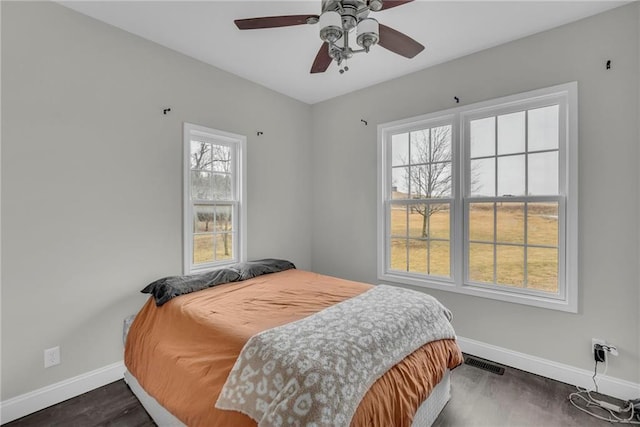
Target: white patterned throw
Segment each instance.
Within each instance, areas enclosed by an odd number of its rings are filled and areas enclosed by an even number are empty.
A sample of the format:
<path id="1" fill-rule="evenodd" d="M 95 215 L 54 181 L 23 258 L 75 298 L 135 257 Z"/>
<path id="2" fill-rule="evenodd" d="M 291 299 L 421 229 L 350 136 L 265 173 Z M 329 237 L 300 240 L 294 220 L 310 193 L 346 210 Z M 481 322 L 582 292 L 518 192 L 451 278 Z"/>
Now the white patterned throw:
<path id="1" fill-rule="evenodd" d="M 278 426 L 318 427 L 323 426 L 348 426 L 360 402 L 373 383 L 398 362 L 428 342 L 456 337 L 450 322 L 451 313 L 433 297 L 419 292 L 385 285 L 379 285 L 364 293 L 325 309 L 309 317 L 259 333 L 247 342 L 228 377 L 216 404 L 216 408 L 239 411 L 257 421 L 259 427 Z"/>

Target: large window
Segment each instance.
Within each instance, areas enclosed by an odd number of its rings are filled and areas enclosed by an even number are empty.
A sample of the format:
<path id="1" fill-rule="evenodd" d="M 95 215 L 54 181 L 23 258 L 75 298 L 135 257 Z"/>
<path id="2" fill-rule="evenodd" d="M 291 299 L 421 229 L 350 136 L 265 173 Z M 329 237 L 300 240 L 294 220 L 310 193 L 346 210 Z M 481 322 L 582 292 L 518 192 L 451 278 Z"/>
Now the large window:
<path id="1" fill-rule="evenodd" d="M 245 232 L 244 179 L 245 137 L 185 123 L 184 128 L 184 272 L 188 273 L 210 269 L 245 260 Z"/>
<path id="2" fill-rule="evenodd" d="M 577 312 L 577 115 L 576 84 L 572 83 L 449 110 L 379 126 L 379 277 L 383 280 L 429 287 L 568 311 Z"/>

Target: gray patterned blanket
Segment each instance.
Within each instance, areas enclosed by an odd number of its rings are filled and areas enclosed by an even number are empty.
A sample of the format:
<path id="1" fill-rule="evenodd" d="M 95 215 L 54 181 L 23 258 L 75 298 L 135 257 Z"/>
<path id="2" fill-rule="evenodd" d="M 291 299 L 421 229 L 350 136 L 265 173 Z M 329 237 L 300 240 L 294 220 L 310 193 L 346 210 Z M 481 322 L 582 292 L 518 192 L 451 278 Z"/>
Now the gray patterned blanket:
<path id="1" fill-rule="evenodd" d="M 423 293 L 385 285 L 378 285 L 365 293 L 330 307 L 304 319 L 265 331 L 254 336 L 247 342 L 228 377 L 216 404 L 216 408 L 239 411 L 257 421 L 259 427 L 274 426 L 348 426 L 360 402 L 373 383 L 394 365 L 426 343 L 437 340 L 456 338 L 450 322 L 452 314 L 434 298 Z"/>

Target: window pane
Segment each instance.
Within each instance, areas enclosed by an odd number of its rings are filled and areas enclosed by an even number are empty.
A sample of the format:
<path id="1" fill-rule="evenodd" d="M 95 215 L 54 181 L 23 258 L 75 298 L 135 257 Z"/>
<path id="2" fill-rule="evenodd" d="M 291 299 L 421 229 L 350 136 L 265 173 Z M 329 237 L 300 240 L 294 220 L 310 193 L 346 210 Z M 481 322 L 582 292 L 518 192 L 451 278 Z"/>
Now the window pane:
<path id="1" fill-rule="evenodd" d="M 209 232 L 213 231 L 214 227 L 214 207 L 207 205 L 195 205 L 193 209 L 194 215 L 194 226 L 193 231 L 197 233 L 205 232 Z"/>
<path id="2" fill-rule="evenodd" d="M 212 177 L 213 193 L 213 198 L 217 200 L 229 200 L 232 198 L 231 181 L 231 175 L 214 173 Z"/>
<path id="3" fill-rule="evenodd" d="M 391 239 L 390 256 L 390 268 L 394 270 L 407 271 L 407 239 L 395 239 Z"/>
<path id="4" fill-rule="evenodd" d="M 431 241 L 429 253 L 430 257 L 429 270 L 429 274 L 446 277 L 450 277 L 450 242 L 446 241 Z"/>
<path id="5" fill-rule="evenodd" d="M 392 199 L 407 199 L 409 195 L 409 167 L 397 167 L 392 169 Z"/>
<path id="6" fill-rule="evenodd" d="M 211 144 L 206 143 L 194 140 L 191 140 L 191 152 L 190 161 L 192 170 L 211 170 L 212 165 L 211 158 Z"/>
<path id="7" fill-rule="evenodd" d="M 525 152 L 525 111 L 498 116 L 498 154 L 505 154 Z"/>
<path id="8" fill-rule="evenodd" d="M 409 170 L 410 170 L 410 191 L 412 199 L 430 198 L 429 189 L 429 166 L 425 165 L 420 166 L 411 166 Z"/>
<path id="9" fill-rule="evenodd" d="M 498 158 L 498 196 L 519 196 L 525 194 L 525 155 L 517 155 Z"/>
<path id="10" fill-rule="evenodd" d="M 427 246 L 428 242 L 424 240 L 409 239 L 409 267 L 408 271 L 416 273 L 427 273 Z"/>
<path id="11" fill-rule="evenodd" d="M 409 156 L 408 147 L 408 136 L 407 132 L 402 134 L 392 135 L 392 166 L 408 165 Z"/>
<path id="12" fill-rule="evenodd" d="M 431 129 L 431 145 L 430 162 L 439 162 L 451 160 L 452 156 L 452 144 L 451 140 L 452 134 L 452 125 L 447 125 L 445 126 L 435 127 Z"/>
<path id="13" fill-rule="evenodd" d="M 558 251 L 555 249 L 539 248 L 527 248 L 527 287 L 533 289 L 556 293 L 558 292 Z"/>
<path id="14" fill-rule="evenodd" d="M 483 244 L 471 243 L 469 246 L 469 280 L 476 282 L 494 283 L 493 269 L 494 263 L 493 245 L 489 244 Z"/>
<path id="15" fill-rule="evenodd" d="M 213 171 L 229 173 L 231 172 L 231 148 L 227 146 L 219 145 L 212 145 L 212 167 Z"/>
<path id="16" fill-rule="evenodd" d="M 415 204 L 409 206 L 409 237 L 420 238 L 426 238 L 428 235 L 428 224 L 430 212 L 430 207 L 426 204 Z"/>
<path id="17" fill-rule="evenodd" d="M 213 200 L 212 175 L 210 172 L 192 171 L 191 174 L 191 196 L 192 200 Z"/>
<path id="18" fill-rule="evenodd" d="M 470 152 L 471 158 L 495 155 L 495 116 L 482 119 L 470 121 Z"/>
<path id="19" fill-rule="evenodd" d="M 390 207 L 390 220 L 391 222 L 390 227 L 391 231 L 391 235 L 396 236 L 407 236 L 407 206 L 403 205 L 399 206 L 399 205 L 392 204 Z"/>
<path id="20" fill-rule="evenodd" d="M 430 207 L 431 214 L 429 220 L 429 228 L 428 233 L 430 238 L 446 239 L 450 240 L 450 204 L 431 204 Z"/>
<path id="21" fill-rule="evenodd" d="M 471 160 L 470 177 L 470 191 L 472 196 L 495 196 L 495 161 L 494 157 L 489 159 Z"/>
<path id="22" fill-rule="evenodd" d="M 529 135 L 528 142 L 528 151 L 533 151 L 549 149 L 557 149 L 558 145 L 559 129 L 558 125 L 559 121 L 559 105 L 530 110 L 528 112 L 528 131 Z"/>
<path id="23" fill-rule="evenodd" d="M 524 203 L 516 203 L 502 202 L 497 204 L 496 210 L 497 222 L 496 240 L 499 242 L 508 243 L 524 243 Z"/>
<path id="24" fill-rule="evenodd" d="M 214 234 L 202 234 L 198 235 L 193 235 L 193 258 L 194 264 L 200 264 L 209 262 L 214 261 Z"/>
<path id="25" fill-rule="evenodd" d="M 451 163 L 447 162 L 445 163 L 438 163 L 427 165 L 415 166 L 411 166 L 410 170 L 411 176 L 411 198 L 418 199 L 443 198 L 447 198 L 451 197 L 452 180 L 451 167 Z"/>
<path id="26" fill-rule="evenodd" d="M 220 205 L 215 207 L 216 216 L 215 221 L 215 231 L 231 231 L 233 226 L 232 217 L 232 205 Z"/>
<path id="27" fill-rule="evenodd" d="M 410 133 L 410 150 L 411 164 L 424 164 L 430 162 L 429 149 L 429 129 L 424 130 L 416 131 Z"/>
<path id="28" fill-rule="evenodd" d="M 529 165 L 528 166 L 528 195 L 558 195 L 558 171 L 559 167 L 558 160 L 558 151 L 544 153 L 532 154 L 528 156 Z"/>
<path id="29" fill-rule="evenodd" d="M 483 241 L 494 242 L 494 203 L 469 203 L 469 239 L 475 241 Z"/>
<path id="30" fill-rule="evenodd" d="M 451 162 L 445 162 L 443 163 L 434 163 L 429 166 L 428 187 L 427 185 L 428 195 L 429 198 L 449 198 L 452 194 L 452 177 Z"/>
<path id="31" fill-rule="evenodd" d="M 527 213 L 528 229 L 527 236 L 528 244 L 535 245 L 558 246 L 558 202 L 551 202 L 549 203 L 528 203 L 528 215 Z"/>
<path id="32" fill-rule="evenodd" d="M 216 260 L 222 260 L 231 259 L 233 256 L 233 250 L 232 246 L 233 242 L 232 233 L 223 233 L 221 234 L 217 234 L 215 238 L 216 240 Z"/>
<path id="33" fill-rule="evenodd" d="M 524 283 L 524 247 L 520 246 L 513 246 L 497 245 L 496 252 L 497 259 L 496 262 L 496 282 L 500 284 L 519 287 L 523 287 Z"/>

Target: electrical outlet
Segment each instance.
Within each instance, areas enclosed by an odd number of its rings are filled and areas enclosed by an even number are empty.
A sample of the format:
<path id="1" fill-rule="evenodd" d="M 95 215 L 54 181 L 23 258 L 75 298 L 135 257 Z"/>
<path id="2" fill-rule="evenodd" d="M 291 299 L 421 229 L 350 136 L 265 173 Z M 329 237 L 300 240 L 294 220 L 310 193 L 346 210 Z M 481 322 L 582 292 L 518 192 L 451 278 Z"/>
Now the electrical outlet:
<path id="1" fill-rule="evenodd" d="M 591 348 L 591 352 L 596 360 L 600 362 L 604 362 L 606 357 L 606 353 L 609 353 L 614 356 L 618 356 L 619 354 L 617 348 L 613 345 L 606 342 L 605 340 L 596 338 L 592 338 Z M 595 347 L 598 344 L 604 348 L 598 353 Z"/>
<path id="2" fill-rule="evenodd" d="M 591 353 L 593 356 L 596 362 L 600 362 L 604 363 L 606 360 L 606 353 L 603 349 L 598 350 L 595 345 L 602 346 L 606 345 L 606 344 L 605 340 L 600 339 L 596 338 L 592 338 Z"/>
<path id="3" fill-rule="evenodd" d="M 46 349 L 44 351 L 44 367 L 47 368 L 57 365 L 61 363 L 60 358 L 60 348 L 61 347 L 57 346 L 52 348 Z"/>

